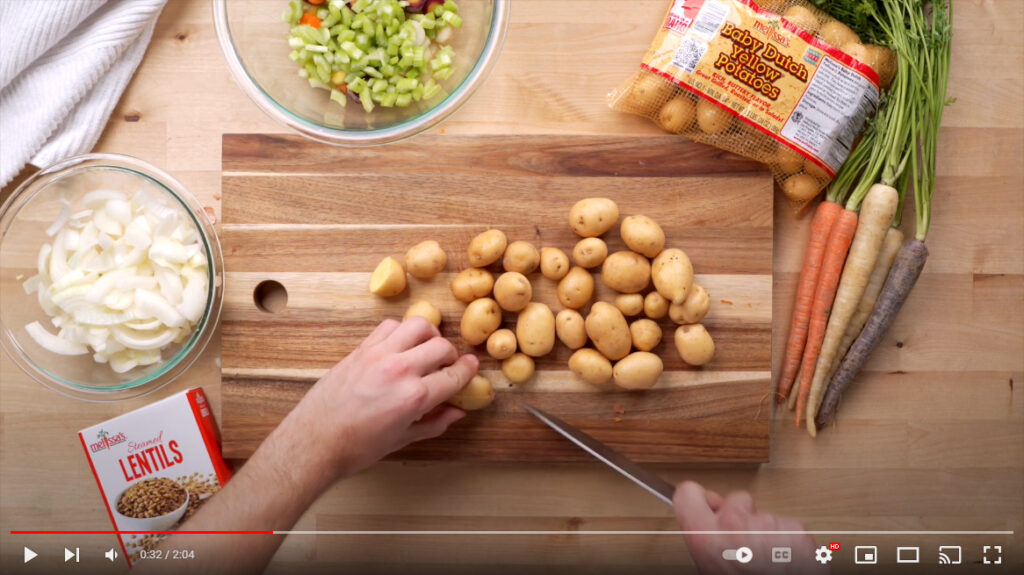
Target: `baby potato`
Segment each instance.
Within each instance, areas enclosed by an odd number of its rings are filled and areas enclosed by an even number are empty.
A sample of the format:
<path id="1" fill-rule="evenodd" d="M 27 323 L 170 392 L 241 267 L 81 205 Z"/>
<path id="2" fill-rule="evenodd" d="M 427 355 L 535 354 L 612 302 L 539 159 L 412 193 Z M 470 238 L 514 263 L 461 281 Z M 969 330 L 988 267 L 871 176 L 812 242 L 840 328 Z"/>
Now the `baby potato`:
<path id="1" fill-rule="evenodd" d="M 572 252 L 572 258 L 574 263 L 578 266 L 589 269 L 596 267 L 602 264 L 608 255 L 608 249 L 606 243 L 598 237 L 589 237 L 581 240 L 576 244 Z"/>
<path id="2" fill-rule="evenodd" d="M 707 314 L 710 304 L 709 295 L 703 287 L 697 284 L 693 284 L 691 289 L 685 300 L 682 304 L 671 304 L 669 311 L 669 316 L 676 324 L 695 324 L 700 322 Z"/>
<path id="3" fill-rule="evenodd" d="M 659 111 L 656 120 L 659 126 L 669 133 L 679 134 L 689 130 L 693 126 L 696 116 L 696 105 L 690 98 L 681 95 L 673 98 L 664 104 Z"/>
<path id="4" fill-rule="evenodd" d="M 629 91 L 627 97 L 630 106 L 641 112 L 647 112 L 655 109 L 668 99 L 674 93 L 675 87 L 672 83 L 653 73 L 641 71 Z"/>
<path id="5" fill-rule="evenodd" d="M 675 332 L 674 339 L 675 345 L 683 361 L 692 366 L 703 366 L 712 360 L 715 351 L 714 342 L 704 326 L 700 324 L 678 326 Z"/>
<path id="6" fill-rule="evenodd" d="M 642 350 L 628 355 L 616 363 L 613 369 L 613 381 L 617 386 L 630 390 L 644 390 L 654 387 L 664 368 L 661 358 L 654 354 Z"/>
<path id="7" fill-rule="evenodd" d="M 731 126 L 733 117 L 718 105 L 702 98 L 698 103 L 696 108 L 698 125 L 705 134 L 712 135 L 722 133 Z"/>
<path id="8" fill-rule="evenodd" d="M 494 298 L 502 309 L 512 312 L 518 312 L 525 308 L 532 298 L 532 286 L 529 280 L 521 273 L 512 271 L 505 273 L 498 277 L 494 285 Z"/>
<path id="9" fill-rule="evenodd" d="M 474 267 L 485 267 L 501 259 L 505 251 L 507 244 L 507 238 L 505 234 L 499 230 L 495 229 L 491 229 L 481 233 L 472 239 L 469 244 L 467 252 L 469 264 Z"/>
<path id="10" fill-rule="evenodd" d="M 563 309 L 555 316 L 555 324 L 556 334 L 559 340 L 570 349 L 575 350 L 582 348 L 586 344 L 588 340 L 583 317 L 578 311 L 571 309 Z"/>
<path id="11" fill-rule="evenodd" d="M 486 270 L 478 268 L 469 268 L 457 274 L 450 284 L 450 288 L 455 298 L 465 303 L 469 303 L 477 299 L 483 298 L 490 295 L 494 286 L 495 281 L 491 273 Z"/>
<path id="12" fill-rule="evenodd" d="M 818 32 L 818 36 L 825 42 L 833 47 L 842 49 L 846 44 L 860 43 L 860 38 L 854 31 L 838 20 L 831 20 L 822 25 Z"/>
<path id="13" fill-rule="evenodd" d="M 559 283 L 556 290 L 558 298 L 560 303 L 567 308 L 574 309 L 579 309 L 585 306 L 593 296 L 595 287 L 593 277 L 589 271 L 579 267 L 573 267 L 568 273 Z"/>
<path id="14" fill-rule="evenodd" d="M 633 347 L 641 351 L 650 351 L 656 347 L 660 342 L 662 337 L 662 331 L 659 325 L 654 321 L 650 319 L 641 319 L 634 322 L 629 326 Z"/>
<path id="15" fill-rule="evenodd" d="M 781 186 L 784 195 L 789 199 L 796 202 L 801 202 L 811 200 L 821 191 L 822 187 L 820 183 L 814 177 L 807 174 L 796 174 L 786 179 Z"/>
<path id="16" fill-rule="evenodd" d="M 801 6 L 792 6 L 781 15 L 788 21 L 811 34 L 817 33 L 819 27 L 818 18 L 808 8 Z"/>
<path id="17" fill-rule="evenodd" d="M 605 233 L 617 223 L 619 215 L 619 208 L 613 200 L 606 198 L 587 198 L 577 202 L 570 210 L 569 219 L 570 228 L 578 235 L 582 237 L 596 237 Z"/>
<path id="18" fill-rule="evenodd" d="M 534 271 L 538 266 L 540 259 L 540 255 L 536 247 L 530 243 L 525 241 L 514 241 L 507 246 L 504 253 L 503 262 L 503 266 L 506 271 L 528 274 Z"/>
<path id="19" fill-rule="evenodd" d="M 424 318 L 433 325 L 439 328 L 442 320 L 442 316 L 438 308 L 429 302 L 424 300 L 420 300 L 410 306 L 404 315 L 403 321 L 415 316 L 419 316 Z"/>
<path id="20" fill-rule="evenodd" d="M 653 319 L 660 319 L 666 316 L 669 309 L 670 303 L 666 298 L 656 291 L 649 292 L 644 300 L 644 312 L 647 317 Z"/>
<path id="21" fill-rule="evenodd" d="M 869 59 L 876 63 L 872 66 L 878 74 L 880 87 L 884 90 L 888 89 L 891 85 L 897 71 L 898 64 L 898 60 L 895 53 L 890 49 L 884 46 L 874 45 L 865 46 L 870 54 Z"/>
<path id="22" fill-rule="evenodd" d="M 517 384 L 526 382 L 533 376 L 535 369 L 535 363 L 533 358 L 523 353 L 516 353 L 502 361 L 501 369 L 506 378 L 511 382 Z"/>
<path id="23" fill-rule="evenodd" d="M 410 275 L 418 279 L 431 279 L 445 268 L 447 261 L 447 255 L 438 243 L 433 240 L 427 240 L 417 244 L 408 250 L 405 257 L 406 267 Z"/>
<path id="24" fill-rule="evenodd" d="M 620 294 L 615 297 L 614 304 L 625 316 L 629 317 L 638 315 L 643 312 L 644 298 L 641 294 L 636 293 L 634 294 Z"/>
<path id="25" fill-rule="evenodd" d="M 650 258 L 656 257 L 664 248 L 665 234 L 661 227 L 652 219 L 643 215 L 633 215 L 623 219 L 620 229 L 621 237 L 629 249 Z"/>
<path id="26" fill-rule="evenodd" d="M 775 156 L 771 163 L 776 168 L 786 174 L 794 174 L 800 171 L 804 165 L 804 157 L 787 146 L 782 144 L 777 144 Z"/>
<path id="27" fill-rule="evenodd" d="M 595 302 L 585 321 L 585 327 L 587 334 L 593 342 L 598 351 L 610 360 L 618 360 L 629 354 L 632 343 L 628 325 L 622 313 L 615 307 L 605 302 Z"/>
<path id="28" fill-rule="evenodd" d="M 538 302 L 530 302 L 518 315 L 516 327 L 516 336 L 520 351 L 530 356 L 539 357 L 546 355 L 553 349 L 556 337 L 555 320 L 554 314 L 546 304 Z"/>
<path id="29" fill-rule="evenodd" d="M 498 329 L 489 336 L 486 343 L 488 353 L 495 359 L 502 360 L 507 358 L 514 354 L 517 350 L 517 342 L 515 334 L 511 329 Z"/>
<path id="30" fill-rule="evenodd" d="M 390 297 L 395 296 L 403 292 L 407 284 L 407 281 L 404 268 L 395 257 L 389 256 L 383 259 L 374 270 L 370 278 L 369 289 L 372 294 L 382 297 Z"/>
<path id="31" fill-rule="evenodd" d="M 568 257 L 562 250 L 552 247 L 543 247 L 540 252 L 540 267 L 542 275 L 547 278 L 556 281 L 561 280 L 569 272 L 570 266 L 570 262 Z"/>
<path id="32" fill-rule="evenodd" d="M 494 300 L 489 298 L 482 298 L 473 301 L 467 307 L 462 316 L 460 329 L 463 339 L 470 345 L 478 345 L 484 343 L 493 332 L 500 326 L 502 319 L 502 313 L 500 308 Z"/>
<path id="33" fill-rule="evenodd" d="M 651 265 L 652 269 L 651 273 L 655 289 L 666 299 L 671 303 L 682 304 L 688 294 L 693 282 L 693 269 L 691 261 L 683 251 L 678 249 L 666 249 L 659 254 Z"/>
<path id="34" fill-rule="evenodd" d="M 466 411 L 470 411 L 482 409 L 490 405 L 495 397 L 495 393 L 490 381 L 484 377 L 476 374 L 467 384 L 452 397 L 448 399 L 447 403 Z"/>
<path id="35" fill-rule="evenodd" d="M 570 358 L 568 363 L 570 370 L 585 382 L 598 387 L 604 387 L 613 378 L 613 370 L 611 362 L 597 351 L 589 348 L 576 350 Z"/>
<path id="36" fill-rule="evenodd" d="M 602 281 L 610 288 L 621 293 L 639 293 L 649 285 L 652 271 L 650 260 L 632 251 L 621 251 L 612 254 L 606 259 L 602 268 Z"/>
<path id="37" fill-rule="evenodd" d="M 831 176 L 821 167 L 816 163 L 807 158 L 804 163 L 804 172 L 819 181 L 827 181 L 831 180 Z"/>

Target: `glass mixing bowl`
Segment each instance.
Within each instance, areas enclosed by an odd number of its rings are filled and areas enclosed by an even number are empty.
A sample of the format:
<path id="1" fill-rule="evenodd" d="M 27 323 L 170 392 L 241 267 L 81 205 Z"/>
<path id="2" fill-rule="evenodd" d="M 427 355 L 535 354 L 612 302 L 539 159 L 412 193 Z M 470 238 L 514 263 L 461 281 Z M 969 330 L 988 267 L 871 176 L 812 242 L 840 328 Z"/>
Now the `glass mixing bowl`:
<path id="1" fill-rule="evenodd" d="M 449 95 L 401 108 L 377 108 L 367 114 L 360 105 L 350 101 L 345 108 L 330 100 L 327 91 L 311 87 L 307 80 L 298 75 L 299 66 L 288 58 L 291 49 L 288 44 L 289 25 L 282 20 L 282 14 L 288 6 L 288 0 L 213 0 L 214 19 L 219 42 L 232 76 L 245 93 L 266 113 L 280 123 L 314 140 L 336 145 L 363 146 L 383 144 L 407 138 L 435 126 L 456 111 L 484 81 L 498 58 L 506 33 L 511 0 L 457 0 L 464 23 L 454 34 L 450 44 L 455 50 L 456 70 L 452 77 L 439 82 Z"/>
<path id="2" fill-rule="evenodd" d="M 218 238 L 200 203 L 176 180 L 164 172 L 138 159 L 123 155 L 88 154 L 68 159 L 40 171 L 21 184 L 0 209 L 0 344 L 17 365 L 36 381 L 61 394 L 90 401 L 105 402 L 133 398 L 159 389 L 186 371 L 201 354 L 213 335 L 220 315 L 223 296 L 222 277 L 223 261 Z M 171 344 L 163 349 L 161 362 L 148 366 L 140 366 L 119 375 L 108 365 L 95 362 L 90 354 L 74 356 L 57 355 L 38 345 L 24 329 L 27 324 L 37 321 L 52 332 L 53 326 L 38 302 L 36 294 L 27 294 L 23 287 L 24 280 L 38 273 L 36 261 L 42 244 L 53 241 L 45 231 L 58 216 L 63 198 L 78 208 L 84 194 L 97 188 L 116 189 L 129 193 L 142 188 L 164 198 L 167 204 L 187 215 L 185 220 L 195 223 L 209 266 L 208 286 L 205 309 L 192 334 L 180 344 Z"/>

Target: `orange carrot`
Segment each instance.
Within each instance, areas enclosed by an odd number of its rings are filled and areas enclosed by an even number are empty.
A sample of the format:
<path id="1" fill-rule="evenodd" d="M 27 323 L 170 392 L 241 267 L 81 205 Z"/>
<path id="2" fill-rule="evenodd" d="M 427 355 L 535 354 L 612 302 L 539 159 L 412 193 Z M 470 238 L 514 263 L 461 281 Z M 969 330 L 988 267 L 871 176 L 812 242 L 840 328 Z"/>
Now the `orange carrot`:
<path id="1" fill-rule="evenodd" d="M 312 26 L 314 28 L 319 29 L 321 25 L 322 20 L 310 12 L 306 12 L 308 13 L 304 13 L 299 22 L 299 24 Z"/>
<path id="2" fill-rule="evenodd" d="M 815 290 L 808 326 L 807 340 L 802 358 L 796 414 L 796 426 L 800 426 L 811 388 L 818 356 L 821 350 L 829 314 L 836 292 L 845 260 L 857 226 L 858 216 L 856 212 L 844 209 L 838 215 L 829 236 L 817 286 Z"/>
<path id="3" fill-rule="evenodd" d="M 801 269 L 789 337 L 787 343 L 778 389 L 778 400 L 781 404 L 789 394 L 796 377 L 807 338 L 808 324 L 815 292 L 818 281 L 827 242 L 834 223 L 842 208 L 840 204 L 832 201 L 823 201 L 816 210 L 811 226 L 810 237 Z"/>
<path id="4" fill-rule="evenodd" d="M 324 2 L 324 0 L 307 0 L 308 3 L 312 5 L 322 5 Z"/>

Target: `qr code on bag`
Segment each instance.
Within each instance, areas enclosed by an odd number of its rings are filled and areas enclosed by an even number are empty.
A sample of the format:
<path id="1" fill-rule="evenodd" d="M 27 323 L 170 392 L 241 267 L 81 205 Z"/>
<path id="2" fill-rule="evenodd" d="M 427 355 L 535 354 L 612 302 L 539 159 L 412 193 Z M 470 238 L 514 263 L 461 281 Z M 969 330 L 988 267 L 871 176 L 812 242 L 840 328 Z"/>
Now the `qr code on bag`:
<path id="1" fill-rule="evenodd" d="M 672 64 L 688 73 L 693 73 L 700 61 L 708 50 L 708 44 L 699 39 L 689 36 L 684 38 L 680 46 L 677 50 L 673 58 Z"/>

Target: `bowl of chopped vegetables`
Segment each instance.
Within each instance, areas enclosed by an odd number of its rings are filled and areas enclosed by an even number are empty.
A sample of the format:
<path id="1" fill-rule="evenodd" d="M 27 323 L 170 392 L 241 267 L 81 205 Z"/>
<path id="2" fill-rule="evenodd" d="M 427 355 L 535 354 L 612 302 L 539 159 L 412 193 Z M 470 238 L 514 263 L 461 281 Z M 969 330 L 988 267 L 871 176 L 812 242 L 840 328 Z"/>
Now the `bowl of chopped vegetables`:
<path id="1" fill-rule="evenodd" d="M 222 256 L 215 230 L 199 202 L 172 176 L 137 159 L 122 155 L 89 154 L 65 160 L 42 170 L 23 182 L 0 208 L 0 344 L 17 365 L 38 382 L 62 394 L 91 401 L 114 401 L 136 397 L 159 389 L 187 370 L 199 358 L 215 331 L 222 305 Z"/>
<path id="2" fill-rule="evenodd" d="M 498 58 L 507 28 L 511 0 L 213 0 L 215 28 L 231 74 L 245 93 L 271 118 L 314 140 L 336 145 L 367 146 L 383 144 L 407 138 L 439 124 L 466 102 L 486 78 Z"/>

